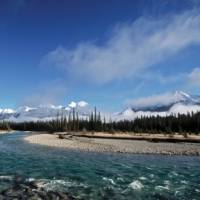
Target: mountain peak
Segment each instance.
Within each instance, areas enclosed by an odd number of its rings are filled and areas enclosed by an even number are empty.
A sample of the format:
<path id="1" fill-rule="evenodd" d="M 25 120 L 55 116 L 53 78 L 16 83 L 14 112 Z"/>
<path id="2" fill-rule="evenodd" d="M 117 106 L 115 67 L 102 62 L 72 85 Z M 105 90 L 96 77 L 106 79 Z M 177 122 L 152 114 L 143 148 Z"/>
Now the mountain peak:
<path id="1" fill-rule="evenodd" d="M 181 114 L 189 112 L 195 112 L 200 111 L 200 96 L 192 96 L 182 91 L 174 91 L 176 92 L 167 93 L 145 97 L 134 100 L 131 101 L 129 106 L 121 112 L 109 114 L 109 117 L 115 120 L 125 120 L 123 119 L 132 120 L 136 118 L 136 117 L 157 115 L 164 116 L 169 115 L 173 113 L 175 114 L 179 113 Z M 93 110 L 93 107 L 89 105 L 86 101 L 80 101 L 76 102 L 72 100 L 66 107 L 59 105 L 46 104 L 40 105 L 34 107 L 26 106 L 22 106 L 15 110 L 9 109 L 10 108 L 4 109 L 0 109 L 0 120 L 24 121 L 41 120 L 48 120 L 57 117 L 57 115 L 61 113 L 67 116 L 74 108 L 79 115 L 79 116 L 83 118 L 89 116 Z"/>
<path id="2" fill-rule="evenodd" d="M 79 107 L 84 107 L 89 105 L 87 102 L 83 101 L 79 101 L 78 104 Z"/>
<path id="3" fill-rule="evenodd" d="M 177 101 L 181 99 L 191 99 L 191 96 L 188 94 L 182 91 L 175 91 L 174 95 L 177 99 Z"/>
<path id="4" fill-rule="evenodd" d="M 15 111 L 20 112 L 30 112 L 28 111 L 35 109 L 31 107 L 24 105 L 26 106 L 21 106 Z"/>
<path id="5" fill-rule="evenodd" d="M 89 105 L 88 103 L 84 101 L 80 101 L 76 103 L 77 102 L 72 101 L 68 106 L 70 108 L 83 107 L 85 107 Z"/>
<path id="6" fill-rule="evenodd" d="M 129 102 L 129 108 L 132 108 L 133 111 L 142 111 L 159 112 L 163 112 L 167 111 L 174 105 L 179 103 L 185 105 L 200 105 L 200 99 L 194 96 L 190 96 L 190 95 L 182 91 L 174 91 L 176 92 L 172 92 L 161 94 L 155 95 L 141 98 L 130 101 Z"/>
<path id="7" fill-rule="evenodd" d="M 0 113 L 3 114 L 13 114 L 15 111 L 12 109 L 6 108 L 4 109 L 0 109 Z"/>
<path id="8" fill-rule="evenodd" d="M 70 108 L 75 108 L 77 105 L 77 103 L 73 101 L 68 105 Z"/>

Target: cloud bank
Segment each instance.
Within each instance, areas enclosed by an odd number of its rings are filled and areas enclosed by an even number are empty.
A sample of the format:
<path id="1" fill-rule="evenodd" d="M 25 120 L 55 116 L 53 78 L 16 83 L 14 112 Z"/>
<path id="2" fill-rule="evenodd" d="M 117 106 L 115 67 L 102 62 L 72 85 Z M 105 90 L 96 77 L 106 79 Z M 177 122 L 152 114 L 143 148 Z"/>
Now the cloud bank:
<path id="1" fill-rule="evenodd" d="M 178 15 L 169 16 L 159 20 L 151 18 L 146 18 L 142 17 L 131 23 L 125 23 L 116 25 L 109 37 L 103 44 L 99 45 L 93 42 L 88 41 L 78 44 L 76 48 L 72 49 L 68 49 L 63 47 L 59 47 L 49 53 L 42 59 L 41 64 L 50 66 L 65 70 L 66 72 L 76 76 L 81 79 L 85 79 L 93 82 L 102 84 L 119 79 L 133 78 L 138 75 L 146 69 L 155 65 L 174 55 L 192 44 L 200 44 L 200 13 L 196 10 L 191 10 Z"/>
<path id="2" fill-rule="evenodd" d="M 132 106 L 134 106 L 136 108 L 140 108 L 149 107 L 157 105 L 167 105 L 184 100 L 188 98 L 192 98 L 189 95 L 181 91 L 177 91 L 173 93 L 170 92 L 162 94 L 154 95 L 140 98 L 132 100 L 126 101 L 127 105 Z"/>

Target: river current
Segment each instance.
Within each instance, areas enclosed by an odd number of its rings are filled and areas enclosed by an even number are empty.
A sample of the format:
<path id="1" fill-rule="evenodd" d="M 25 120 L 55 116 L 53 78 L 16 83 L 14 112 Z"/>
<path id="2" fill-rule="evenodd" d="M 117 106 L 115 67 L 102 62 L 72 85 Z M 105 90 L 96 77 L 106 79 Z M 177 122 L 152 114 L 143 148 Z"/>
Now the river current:
<path id="1" fill-rule="evenodd" d="M 134 199 L 138 200 L 170 199 L 186 200 L 193 199 L 200 199 L 200 157 L 196 156 L 178 156 L 156 155 L 140 155 L 130 154 L 108 153 L 92 153 L 51 148 L 43 146 L 27 144 L 23 141 L 23 137 L 31 133 L 17 132 L 16 133 L 0 135 L 0 191 L 10 186 L 5 177 L 13 178 L 18 176 L 28 180 L 35 180 L 42 183 L 46 190 L 51 190 L 66 191 L 79 198 L 88 199 L 108 199 L 125 200 Z"/>

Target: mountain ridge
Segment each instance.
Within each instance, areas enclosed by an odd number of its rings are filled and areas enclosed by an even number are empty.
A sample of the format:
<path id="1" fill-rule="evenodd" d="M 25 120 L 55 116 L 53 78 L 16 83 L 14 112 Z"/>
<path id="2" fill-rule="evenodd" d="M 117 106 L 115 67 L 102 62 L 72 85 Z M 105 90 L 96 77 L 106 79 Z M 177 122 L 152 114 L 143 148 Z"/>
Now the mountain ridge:
<path id="1" fill-rule="evenodd" d="M 141 98 L 137 100 L 132 101 L 129 106 L 121 112 L 120 112 L 116 118 L 117 120 L 117 118 L 121 120 L 125 119 L 132 120 L 136 118 L 136 117 L 147 116 L 165 116 L 173 114 L 174 115 L 179 114 L 177 113 L 184 114 L 200 111 L 200 97 L 196 95 L 188 95 L 187 93 L 180 91 L 176 91 L 173 93 L 167 93 L 155 96 L 153 96 L 145 98 Z M 165 99 L 168 98 L 167 100 Z"/>
<path id="2" fill-rule="evenodd" d="M 180 91 L 176 91 L 173 93 L 168 93 L 137 99 L 132 101 L 123 111 L 115 113 L 110 113 L 102 112 L 102 116 L 107 119 L 111 119 L 117 121 L 126 119 L 127 120 L 133 120 L 138 117 L 145 116 L 154 116 L 158 115 L 160 116 L 164 116 L 172 114 L 187 114 L 187 112 L 195 112 L 200 111 L 200 96 L 196 95 L 190 95 L 184 92 Z M 19 122 L 24 121 L 51 120 L 49 119 L 56 118 L 60 114 L 67 115 L 74 110 L 78 113 L 81 118 L 85 118 L 89 117 L 94 108 L 90 104 L 85 101 L 80 101 L 76 102 L 72 100 L 67 106 L 47 104 L 48 105 L 39 105 L 34 107 L 25 105 L 19 107 L 15 110 L 8 108 L 4 109 L 0 109 L 0 120 L 7 120 Z"/>

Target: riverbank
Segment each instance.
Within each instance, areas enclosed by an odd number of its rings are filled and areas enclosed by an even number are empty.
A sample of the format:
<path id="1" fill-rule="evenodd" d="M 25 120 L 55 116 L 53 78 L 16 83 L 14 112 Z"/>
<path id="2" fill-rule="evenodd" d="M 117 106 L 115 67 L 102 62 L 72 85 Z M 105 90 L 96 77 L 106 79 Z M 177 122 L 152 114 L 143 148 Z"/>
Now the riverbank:
<path id="1" fill-rule="evenodd" d="M 115 152 L 124 153 L 147 154 L 155 154 L 178 155 L 200 155 L 200 143 L 191 143 L 181 142 L 177 143 L 165 142 L 156 142 L 141 140 L 127 139 L 121 138 L 115 139 L 109 138 L 83 137 L 78 136 L 67 137 L 64 139 L 59 139 L 59 134 L 40 134 L 36 133 L 36 134 L 31 135 L 24 138 L 25 141 L 32 144 L 45 145 L 47 146 L 68 149 L 81 151 L 104 152 Z"/>
<path id="2" fill-rule="evenodd" d="M 196 135 L 192 134 L 192 135 L 187 134 L 184 136 L 185 135 L 175 134 L 157 134 L 139 133 L 125 133 L 119 132 L 111 134 L 112 133 L 100 132 L 93 132 L 95 133 L 88 132 L 82 133 L 84 132 L 76 132 L 78 133 L 73 133 L 71 134 L 80 137 L 93 138 L 112 139 L 131 140 L 143 140 L 153 142 L 183 142 L 196 143 L 200 143 L 200 135 Z M 60 133 L 62 136 L 63 134 L 64 133 Z M 68 135 L 66 134 L 64 134 L 64 135 Z"/>
<path id="3" fill-rule="evenodd" d="M 7 134 L 16 132 L 17 131 L 9 130 L 0 130 L 0 135 L 3 134 Z"/>

